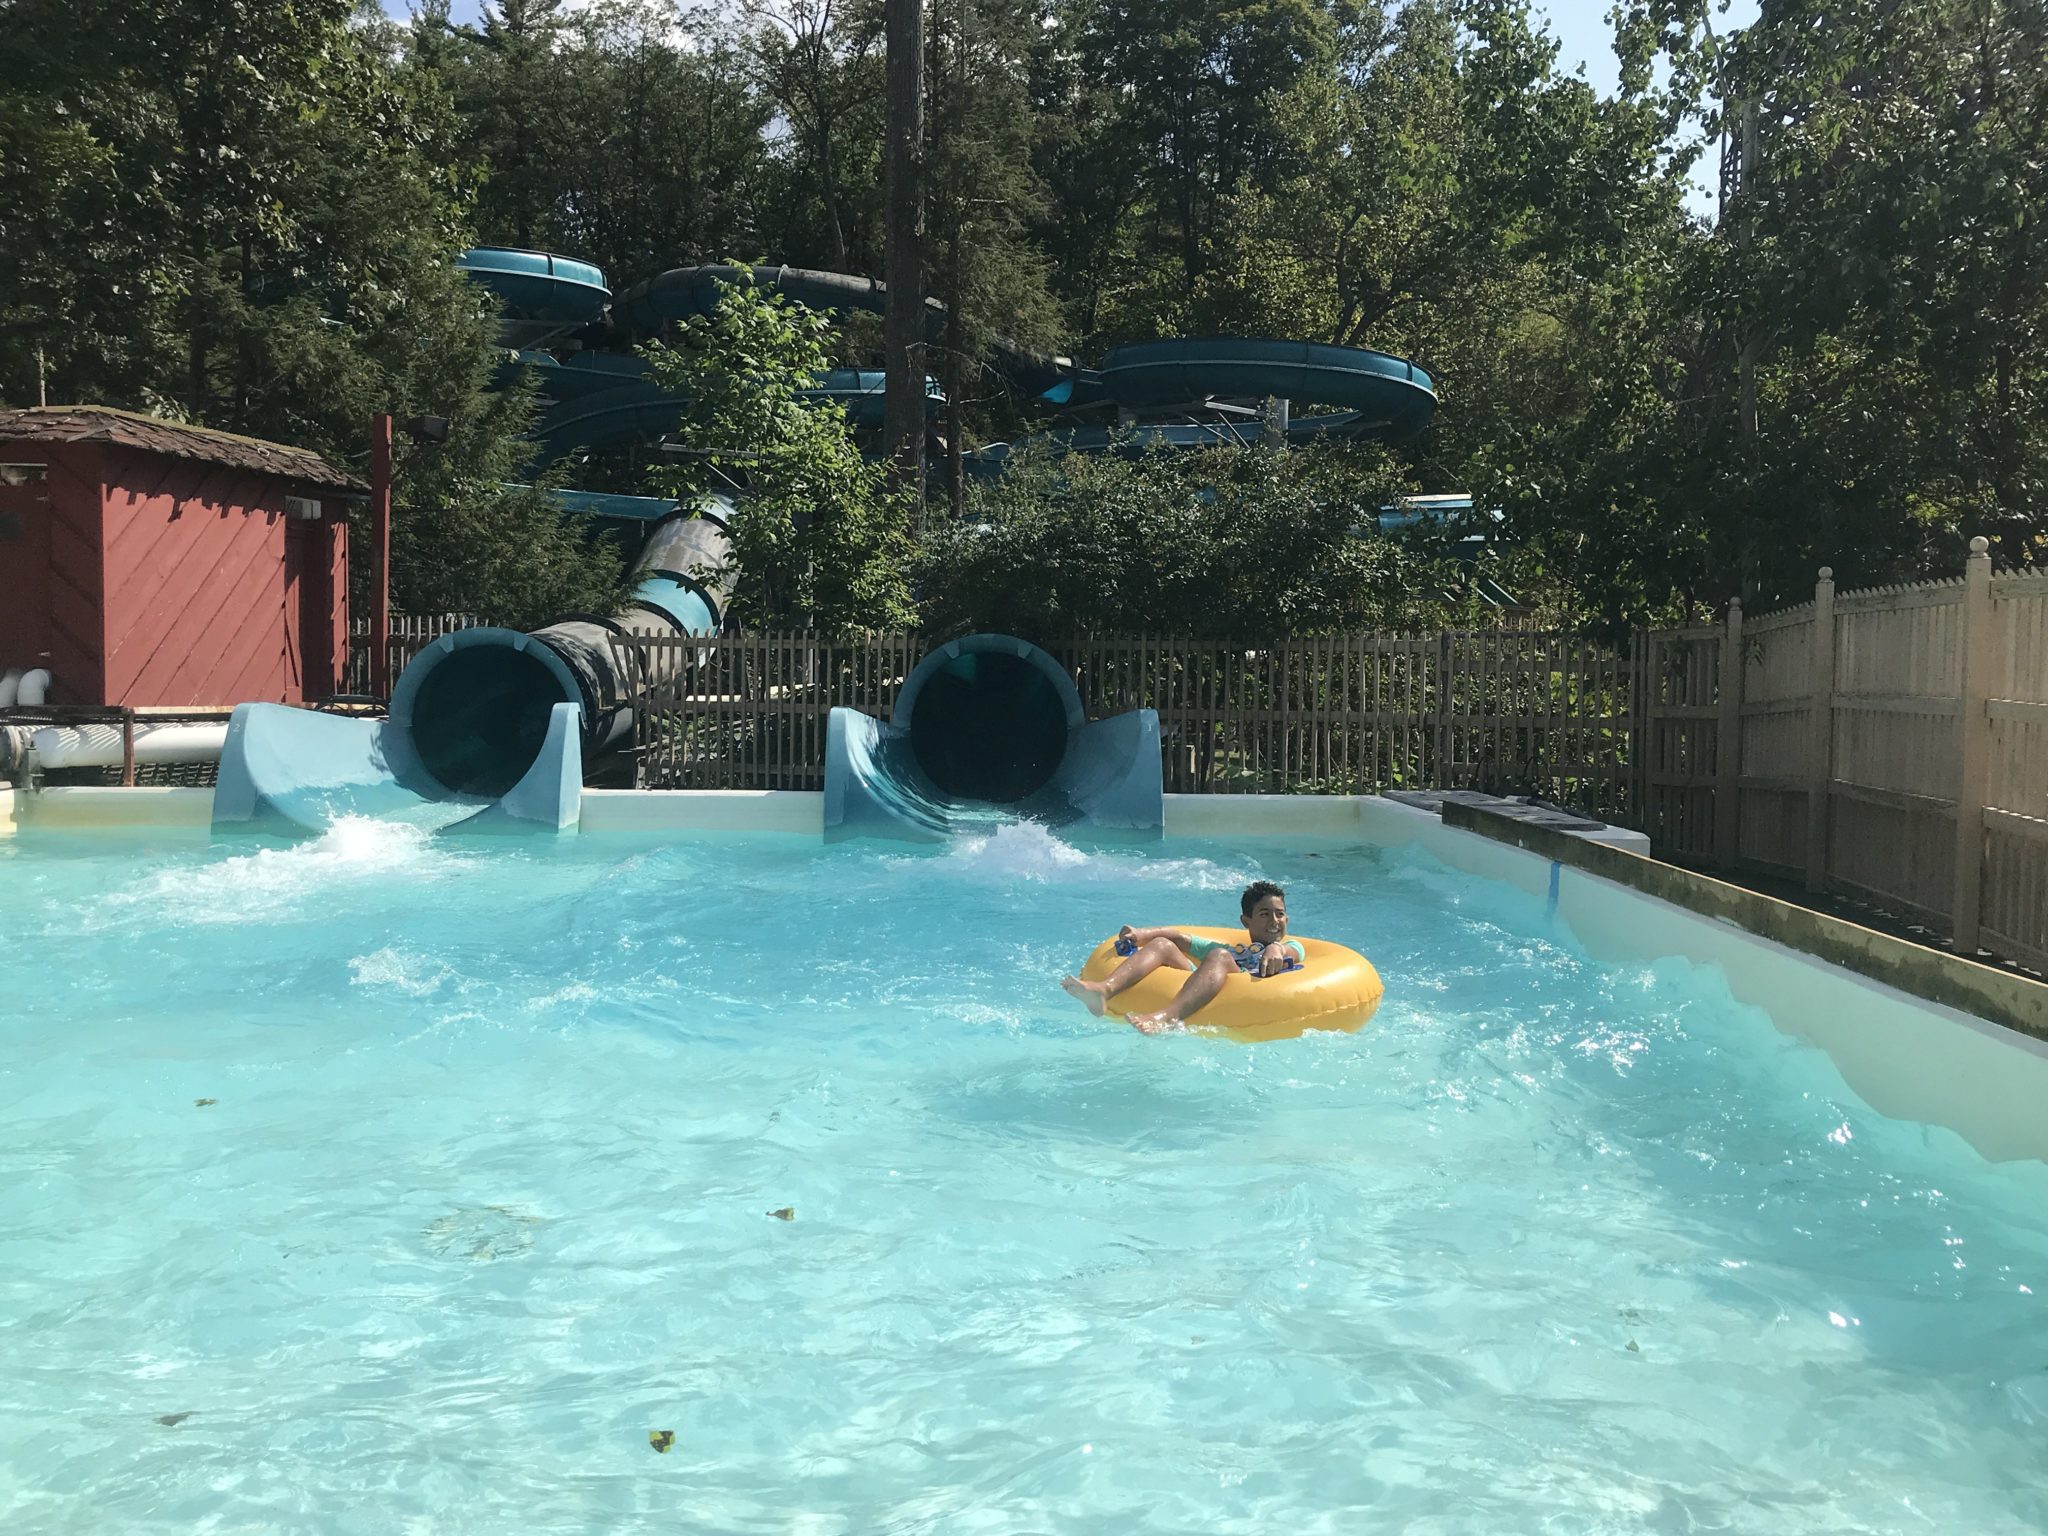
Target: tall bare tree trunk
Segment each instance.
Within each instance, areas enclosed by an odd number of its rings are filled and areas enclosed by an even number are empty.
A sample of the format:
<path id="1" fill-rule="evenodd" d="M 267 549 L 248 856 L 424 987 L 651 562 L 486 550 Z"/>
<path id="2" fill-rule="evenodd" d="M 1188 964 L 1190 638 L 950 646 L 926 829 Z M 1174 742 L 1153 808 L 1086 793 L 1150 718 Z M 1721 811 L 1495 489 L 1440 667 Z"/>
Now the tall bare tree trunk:
<path id="1" fill-rule="evenodd" d="M 901 484 L 913 496 L 915 521 L 922 525 L 925 464 L 925 338 L 923 77 L 922 0 L 886 0 L 885 29 L 887 52 L 887 300 L 884 341 L 886 376 L 884 442 Z"/>
<path id="2" fill-rule="evenodd" d="M 945 371 L 946 407 L 946 483 L 951 517 L 957 522 L 964 512 L 964 393 L 967 370 L 966 345 L 961 287 L 962 255 L 957 231 L 950 239 L 948 310 Z"/>

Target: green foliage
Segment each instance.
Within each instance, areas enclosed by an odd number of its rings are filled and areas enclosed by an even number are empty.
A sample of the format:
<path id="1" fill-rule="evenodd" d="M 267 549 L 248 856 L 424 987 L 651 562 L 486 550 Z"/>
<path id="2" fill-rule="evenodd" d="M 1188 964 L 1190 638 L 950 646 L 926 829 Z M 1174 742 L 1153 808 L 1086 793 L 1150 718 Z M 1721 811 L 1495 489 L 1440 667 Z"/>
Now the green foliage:
<path id="1" fill-rule="evenodd" d="M 2048 204 L 2048 20 L 2025 0 L 1949 0 L 1905 9 L 1873 3 L 1828 7 L 1773 3 L 1725 56 L 1732 169 L 1747 102 L 1756 104 L 1749 175 L 1730 177 L 1721 225 L 1710 236 L 1681 229 L 1636 234 L 1631 255 L 1574 296 L 1558 372 L 1567 408 L 1500 423 L 1471 453 L 1473 485 L 1508 507 L 1513 533 L 1540 550 L 1577 610 L 1616 623 L 1696 615 L 1738 594 L 1753 608 L 1806 598 L 1821 564 L 1845 587 L 1954 572 L 1970 535 L 1991 535 L 2003 561 L 2019 565 L 2048 555 L 2048 252 L 2037 211 Z M 1754 418 L 1743 411 L 1744 355 L 1754 378 Z"/>
<path id="2" fill-rule="evenodd" d="M 885 105 L 882 5 L 876 0 L 743 0 L 736 26 L 736 54 L 747 63 L 748 78 L 784 119 L 788 129 L 773 158 L 764 217 L 784 260 L 796 265 L 823 265 L 836 270 L 879 272 L 884 241 L 880 226 Z"/>
<path id="3" fill-rule="evenodd" d="M 739 484 L 746 490 L 729 529 L 737 580 L 731 607 L 742 623 L 759 626 L 808 625 L 832 632 L 899 626 L 909 621 L 907 515 L 880 465 L 862 459 L 840 407 L 803 398 L 827 363 L 828 319 L 749 284 L 722 284 L 714 313 L 685 321 L 674 347 L 655 342 L 643 350 L 659 386 L 684 401 L 677 437 L 686 454 L 653 472 L 665 491 L 684 501 Z"/>
<path id="4" fill-rule="evenodd" d="M 1333 449 L 1289 452 L 1260 448 L 1054 458 L 1032 455 L 972 489 L 966 519 L 933 531 L 920 554 L 918 579 L 925 622 L 935 630 L 986 629 L 1051 640 L 1073 631 L 1167 633 L 1237 638 L 1436 623 L 1448 615 L 1453 571 L 1377 533 L 1376 513 L 1405 487 L 1398 466 L 1377 450 Z"/>
<path id="5" fill-rule="evenodd" d="M 937 0 L 928 16 L 929 272 L 932 294 L 948 307 L 948 324 L 940 345 L 928 352 L 928 371 L 940 379 L 948 400 L 945 476 L 955 514 L 964 491 L 964 455 L 970 436 L 984 434 L 994 422 L 1016 423 L 1018 413 L 996 377 L 981 368 L 996 338 L 1053 353 L 1063 326 L 1049 287 L 1050 267 L 1030 225 L 1047 208 L 1050 197 L 1032 157 L 1050 125 L 1030 108 L 1029 70 L 1045 44 L 1041 0 Z"/>
<path id="6" fill-rule="evenodd" d="M 1032 433 L 1046 421 L 980 367 L 997 336 L 1088 360 L 1119 341 L 1166 335 L 1271 335 L 1369 346 L 1417 359 L 1440 386 L 1436 424 L 1397 455 L 1414 484 L 1469 491 L 1509 516 L 1506 580 L 1563 621 L 1617 625 L 1804 596 L 1820 563 L 1848 584 L 1953 570 L 1967 535 L 1987 532 L 2006 563 L 2048 558 L 2048 15 L 2038 0 L 1766 0 L 1754 27 L 1714 39 L 1706 0 L 1633 0 L 1612 12 L 1621 87 L 1606 98 L 1566 72 L 1531 0 L 930 0 L 927 25 L 930 282 L 959 320 L 926 354 L 954 402 L 942 430 L 953 444 Z M 405 451 L 399 513 L 405 601 L 525 612 L 602 604 L 616 561 L 555 526 L 536 496 L 511 492 L 528 395 L 491 392 L 490 320 L 447 261 L 470 238 L 567 250 L 626 279 L 741 248 L 794 264 L 882 274 L 883 64 L 879 0 L 750 0 L 714 13 L 663 0 L 492 0 L 476 25 L 453 26 L 444 0 L 397 28 L 344 0 L 14 0 L 0 120 L 0 398 L 99 399 L 304 443 L 357 463 L 371 410 L 436 411 L 458 424 L 448 447 Z M 736 473 L 796 485 L 744 532 L 748 613 L 865 624 L 902 611 L 902 536 L 831 416 L 785 415 L 816 364 L 734 319 L 688 343 L 693 432 Z M 1072 462 L 976 492 L 972 520 L 1025 528 L 1027 493 L 1193 517 L 1201 465 Z M 1008 535 L 939 530 L 935 542 L 987 576 L 985 592 L 923 558 L 932 602 L 1029 618 L 978 554 Z M 1724 203 L 1711 230 L 1685 212 L 1687 177 L 1716 133 L 1724 144 Z M 1046 625 L 1111 608 L 1065 575 L 1039 586 Z M 1253 493 L 1239 465 L 1217 492 L 1310 518 L 1286 473 Z M 878 328 L 855 316 L 830 328 L 831 362 L 874 363 Z M 1338 500 L 1379 496 L 1376 468 L 1325 467 Z M 1755 113 L 1752 171 L 1733 174 L 1745 108 Z M 1053 569 L 1070 555 L 1018 546 L 1018 569 Z M 1042 525 L 1095 553 L 1083 518 Z M 1298 622 L 1283 592 L 1271 622 Z"/>
<path id="7" fill-rule="evenodd" d="M 764 134 L 772 112 L 732 41 L 680 28 L 674 7 L 652 0 L 615 0 L 571 10 L 555 0 L 493 4 L 476 27 L 451 27 L 447 0 L 435 0 L 416 14 L 406 42 L 409 59 L 434 73 L 455 103 L 461 157 L 486 169 L 475 217 L 481 241 L 572 252 L 612 273 L 645 274 L 723 250 L 759 244 L 761 211 L 773 203 L 773 174 Z"/>
<path id="8" fill-rule="evenodd" d="M 310 447 L 362 469 L 374 412 L 443 414 L 453 423 L 449 443 L 403 458 L 394 513 L 394 596 L 400 604 L 524 614 L 601 602 L 617 581 L 617 555 L 585 546 L 529 494 L 502 491 L 526 456 L 517 438 L 531 417 L 529 394 L 489 390 L 497 360 L 489 311 L 451 262 L 467 242 L 465 190 L 446 147 L 453 117 L 430 72 L 392 66 L 393 30 L 340 0 L 285 5 L 249 0 L 194 6 L 163 0 L 24 0 L 9 10 L 10 35 L 33 65 L 0 76 L 0 204 L 38 212 L 0 222 L 0 265 L 30 275 L 0 311 L 0 397 L 34 401 L 39 349 L 50 400 L 113 404 Z"/>

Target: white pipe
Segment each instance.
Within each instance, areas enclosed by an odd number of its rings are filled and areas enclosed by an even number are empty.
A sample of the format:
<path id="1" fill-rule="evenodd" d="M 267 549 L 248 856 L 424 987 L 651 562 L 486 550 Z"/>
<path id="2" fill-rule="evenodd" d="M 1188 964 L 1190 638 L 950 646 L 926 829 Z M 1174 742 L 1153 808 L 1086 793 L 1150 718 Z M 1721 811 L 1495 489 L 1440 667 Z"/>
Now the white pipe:
<path id="1" fill-rule="evenodd" d="M 27 671 L 20 679 L 15 703 L 22 706 L 38 707 L 47 703 L 47 692 L 52 677 L 48 670 L 39 668 Z"/>
<path id="2" fill-rule="evenodd" d="M 19 667 L 11 667 L 0 673 L 0 709 L 11 707 L 17 702 L 18 687 L 23 675 L 23 669 Z"/>
<path id="3" fill-rule="evenodd" d="M 73 727 L 45 727 L 37 730 L 31 741 L 39 763 L 47 769 L 121 766 L 123 759 L 122 730 L 119 725 L 91 724 Z M 134 730 L 134 759 L 137 764 L 176 764 L 217 761 L 225 744 L 227 724 L 137 724 Z"/>

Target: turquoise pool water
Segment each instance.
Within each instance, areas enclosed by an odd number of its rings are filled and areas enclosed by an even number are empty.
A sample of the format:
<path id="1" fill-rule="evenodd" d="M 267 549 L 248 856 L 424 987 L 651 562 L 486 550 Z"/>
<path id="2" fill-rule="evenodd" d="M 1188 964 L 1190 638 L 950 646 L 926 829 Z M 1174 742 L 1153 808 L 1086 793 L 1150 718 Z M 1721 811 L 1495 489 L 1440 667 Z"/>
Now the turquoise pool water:
<path id="1" fill-rule="evenodd" d="M 2048 1170 L 1983 1164 L 1954 1137 L 1868 1113 L 1828 1064 L 1686 964 L 1595 965 L 1526 898 L 1411 855 L 1314 843 L 1081 851 L 1024 827 L 927 853 L 760 837 L 641 849 L 600 839 L 448 845 L 395 826 L 351 822 L 297 847 L 22 837 L 0 852 L 0 1531 L 41 1532 L 1258 1532 L 2038 1532 L 2048 1521 L 2039 1450 L 2048 1424 Z M 1370 1031 L 1251 1047 L 1100 1025 L 1057 991 L 1056 978 L 1118 921 L 1224 921 L 1253 875 L 1286 882 L 1297 929 L 1367 949 L 1390 984 Z"/>

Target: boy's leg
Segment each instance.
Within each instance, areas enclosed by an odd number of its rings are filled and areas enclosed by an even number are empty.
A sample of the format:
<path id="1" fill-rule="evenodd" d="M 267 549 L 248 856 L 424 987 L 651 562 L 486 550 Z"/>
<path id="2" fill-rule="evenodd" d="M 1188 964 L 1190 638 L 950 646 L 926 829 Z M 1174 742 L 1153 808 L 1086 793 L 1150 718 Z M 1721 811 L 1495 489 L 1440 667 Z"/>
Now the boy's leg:
<path id="1" fill-rule="evenodd" d="M 1100 1016 L 1106 1011 L 1107 1002 L 1162 966 L 1193 970 L 1194 964 L 1180 947 L 1167 938 L 1155 938 L 1137 949 L 1117 966 L 1107 978 L 1098 982 L 1084 981 L 1072 976 L 1063 979 L 1061 987 Z"/>
<path id="2" fill-rule="evenodd" d="M 1227 949 L 1219 948 L 1210 952 L 1183 985 L 1168 1008 L 1151 1015 L 1131 1017 L 1131 1022 L 1145 1032 L 1154 1032 L 1187 1022 L 1195 1013 L 1215 998 L 1227 977 L 1239 969 L 1235 956 Z"/>

